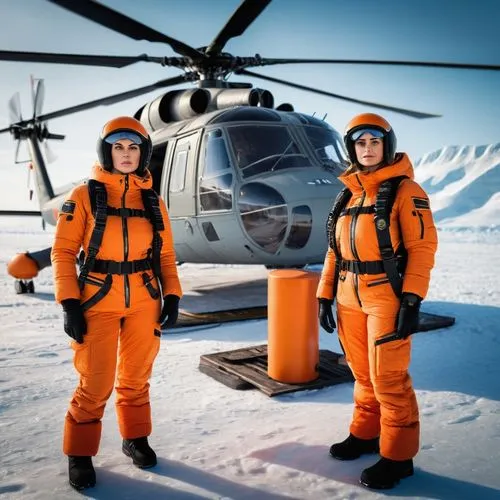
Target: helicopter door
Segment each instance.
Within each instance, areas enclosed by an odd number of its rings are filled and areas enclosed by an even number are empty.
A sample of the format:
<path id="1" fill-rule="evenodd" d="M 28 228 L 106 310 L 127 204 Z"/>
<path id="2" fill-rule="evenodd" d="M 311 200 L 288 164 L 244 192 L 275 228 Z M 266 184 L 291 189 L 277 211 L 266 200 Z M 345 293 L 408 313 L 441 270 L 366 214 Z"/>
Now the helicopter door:
<path id="1" fill-rule="evenodd" d="M 172 157 L 172 165 L 168 187 L 169 215 L 173 218 L 179 217 L 186 218 L 194 217 L 196 214 L 196 201 L 195 190 L 196 178 L 195 147 L 198 134 L 197 133 L 177 140 Z"/>

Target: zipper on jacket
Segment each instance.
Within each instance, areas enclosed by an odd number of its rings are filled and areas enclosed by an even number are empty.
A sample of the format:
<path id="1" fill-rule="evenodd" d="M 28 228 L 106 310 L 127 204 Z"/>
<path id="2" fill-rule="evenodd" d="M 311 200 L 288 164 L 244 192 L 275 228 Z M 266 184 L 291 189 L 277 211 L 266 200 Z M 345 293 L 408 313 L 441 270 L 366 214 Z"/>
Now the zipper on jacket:
<path id="1" fill-rule="evenodd" d="M 361 200 L 356 210 L 352 216 L 351 220 L 350 229 L 350 243 L 351 251 L 355 260 L 360 260 L 357 251 L 355 241 L 355 237 L 357 221 L 360 211 L 364 203 L 366 193 L 363 188 Z M 358 276 L 359 275 L 355 274 L 353 280 L 354 291 L 358 301 L 361 308 L 362 306 L 361 300 L 359 294 L 359 287 Z M 356 175 L 357 180 L 362 187 L 362 185 L 359 181 L 359 179 Z"/>
<path id="2" fill-rule="evenodd" d="M 424 237 L 424 230 L 423 215 L 422 213 L 417 211 L 417 214 L 419 218 L 420 226 L 421 230 L 420 235 L 420 239 L 423 239 Z"/>
<path id="3" fill-rule="evenodd" d="M 128 239 L 128 233 L 127 218 L 124 216 L 122 216 L 122 229 L 124 248 L 124 261 L 128 261 L 129 244 Z M 128 274 L 124 274 L 124 283 L 125 303 L 125 307 L 128 308 L 130 307 L 130 289 L 129 278 Z M 122 197 L 122 208 L 126 208 L 126 204 L 125 200 L 126 196 L 129 186 L 129 178 L 128 173 L 125 177 L 125 182 L 124 191 Z"/>

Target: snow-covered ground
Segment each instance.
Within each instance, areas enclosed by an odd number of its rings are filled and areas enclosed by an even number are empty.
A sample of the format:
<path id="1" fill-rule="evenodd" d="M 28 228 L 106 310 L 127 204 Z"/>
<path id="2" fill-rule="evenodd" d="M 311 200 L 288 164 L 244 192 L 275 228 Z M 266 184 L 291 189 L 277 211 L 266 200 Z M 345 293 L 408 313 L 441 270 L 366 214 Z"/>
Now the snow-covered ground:
<path id="1" fill-rule="evenodd" d="M 352 409 L 352 383 L 271 398 L 257 390 L 235 391 L 198 371 L 199 355 L 265 343 L 267 339 L 267 320 L 223 324 L 219 326 L 164 335 L 151 382 L 152 405 L 154 430 L 150 440 L 159 457 L 158 467 L 145 471 L 135 468 L 122 453 L 112 399 L 106 410 L 101 448 L 95 460 L 98 485 L 83 494 L 93 499 L 280 499 L 373 499 L 386 497 L 406 499 L 499 499 L 500 495 L 500 312 L 498 232 L 439 231 L 440 245 L 429 295 L 422 310 L 456 317 L 456 324 L 448 329 L 415 334 L 411 370 L 420 407 L 422 435 L 420 452 L 415 459 L 416 474 L 388 492 L 373 492 L 357 484 L 361 470 L 375 462 L 376 457 L 365 457 L 353 462 L 338 462 L 327 456 L 330 444 L 346 437 Z M 61 451 L 62 424 L 67 405 L 76 382 L 68 340 L 62 329 L 62 313 L 53 296 L 51 268 L 42 271 L 36 281 L 36 295 L 15 296 L 12 281 L 6 272 L 6 263 L 17 251 L 40 249 L 50 244 L 51 231 L 43 232 L 37 219 L 0 218 L 0 225 L 0 495 L 1 499 L 69 499 L 82 497 L 67 484 L 67 462 Z M 320 347 L 340 352 L 336 336 L 320 332 Z M 181 266 L 182 279 L 188 281 L 202 271 L 198 265 Z M 235 272 L 222 266 L 219 273 Z"/>

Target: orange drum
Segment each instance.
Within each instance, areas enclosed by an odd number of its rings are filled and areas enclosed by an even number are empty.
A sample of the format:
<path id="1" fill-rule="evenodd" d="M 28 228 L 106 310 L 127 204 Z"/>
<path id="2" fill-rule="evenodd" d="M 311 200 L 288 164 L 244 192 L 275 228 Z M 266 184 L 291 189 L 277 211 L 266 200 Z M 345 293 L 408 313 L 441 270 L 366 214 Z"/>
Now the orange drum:
<path id="1" fill-rule="evenodd" d="M 308 271 L 287 269 L 270 271 L 268 278 L 268 376 L 277 381 L 288 383 L 303 383 L 315 380 L 318 376 L 319 356 L 319 341 L 318 308 L 316 293 L 320 277 L 318 273 Z"/>

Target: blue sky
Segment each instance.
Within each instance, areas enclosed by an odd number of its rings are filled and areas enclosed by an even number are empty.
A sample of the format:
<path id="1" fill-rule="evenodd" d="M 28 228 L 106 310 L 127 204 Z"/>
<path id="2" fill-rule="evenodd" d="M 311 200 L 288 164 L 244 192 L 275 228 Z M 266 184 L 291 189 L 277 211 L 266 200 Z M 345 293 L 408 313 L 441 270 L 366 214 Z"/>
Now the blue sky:
<path id="1" fill-rule="evenodd" d="M 229 41 L 224 50 L 235 55 L 248 56 L 258 53 L 264 57 L 354 58 L 398 59 L 500 64 L 500 34 L 500 2 L 487 0 L 452 0 L 405 2 L 395 0 L 371 1 L 274 0 L 242 36 Z M 381 112 L 392 123 L 398 138 L 398 149 L 407 151 L 414 160 L 426 153 L 446 145 L 463 144 L 479 145 L 500 142 L 500 72 L 460 70 L 336 65 L 290 65 L 250 69 L 258 72 L 348 96 L 443 115 L 437 119 L 418 120 L 387 112 Z M 2 0 L 0 11 L 3 21 L 0 33 L 0 47 L 5 50 L 15 50 L 124 55 L 175 55 L 168 46 L 129 39 L 42 0 Z M 0 109 L 0 128 L 8 125 L 7 101 L 16 90 L 21 92 L 24 115 L 30 115 L 29 74 L 45 79 L 46 93 L 44 111 L 48 112 L 97 98 L 135 88 L 179 74 L 179 70 L 141 63 L 123 69 L 1 62 L 0 98 L 6 103 Z M 208 44 L 239 4 L 240 0 L 220 0 L 209 2 L 202 0 L 105 0 L 106 4 L 156 29 L 196 47 Z M 67 181 L 87 174 L 94 151 L 96 138 L 104 122 L 118 114 L 132 114 L 143 104 L 161 93 L 153 93 L 115 105 L 98 108 L 52 121 L 50 131 L 67 134 L 65 142 L 50 144 L 60 157 L 53 168 L 58 181 Z M 341 132 L 352 115 L 377 110 L 254 79 L 254 86 L 271 90 L 277 103 L 292 102 L 296 110 L 321 116 L 327 113 L 327 121 Z M 8 134 L 0 137 L 1 168 L 11 168 L 14 145 Z M 231 81 L 250 81 L 246 77 L 234 75 Z"/>

